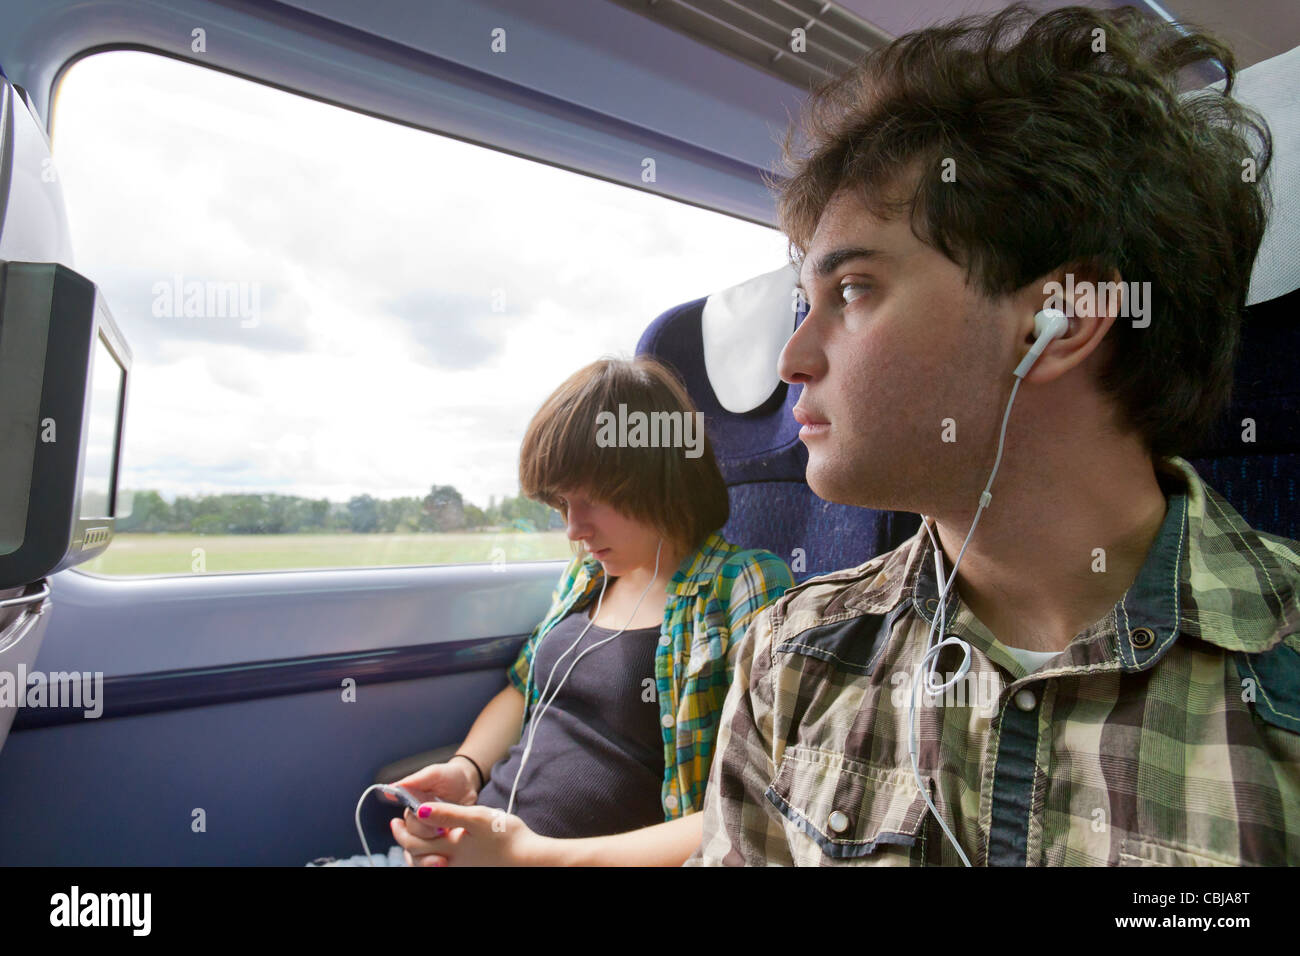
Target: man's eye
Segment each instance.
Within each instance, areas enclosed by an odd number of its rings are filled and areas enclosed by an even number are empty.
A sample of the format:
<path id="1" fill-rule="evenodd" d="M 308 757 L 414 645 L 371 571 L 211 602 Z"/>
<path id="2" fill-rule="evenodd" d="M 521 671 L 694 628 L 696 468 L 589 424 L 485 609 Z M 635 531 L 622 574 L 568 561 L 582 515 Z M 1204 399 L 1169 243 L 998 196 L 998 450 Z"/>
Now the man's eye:
<path id="1" fill-rule="evenodd" d="M 867 293 L 871 287 L 867 283 L 849 282 L 845 282 L 839 287 L 842 300 L 847 304 L 852 302 L 857 298 Z"/>

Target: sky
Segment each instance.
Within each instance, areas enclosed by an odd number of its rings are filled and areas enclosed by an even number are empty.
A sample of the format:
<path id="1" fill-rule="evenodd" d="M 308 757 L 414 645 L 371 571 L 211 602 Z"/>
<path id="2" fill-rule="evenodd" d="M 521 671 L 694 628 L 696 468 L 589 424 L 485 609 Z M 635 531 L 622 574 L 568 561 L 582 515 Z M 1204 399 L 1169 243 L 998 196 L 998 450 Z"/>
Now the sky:
<path id="1" fill-rule="evenodd" d="M 142 52 L 114 51 L 82 59 L 64 78 L 53 112 L 53 156 L 66 199 L 77 269 L 98 284 L 134 353 L 122 467 L 124 488 L 157 490 L 168 498 L 235 491 L 289 494 L 343 501 L 355 495 L 424 495 L 433 484 L 452 484 L 472 503 L 517 494 L 517 452 L 529 419 L 551 391 L 578 368 L 605 355 L 631 356 L 640 333 L 661 311 L 784 265 L 787 245 L 779 232 L 714 212 L 352 112 L 211 70 Z"/>

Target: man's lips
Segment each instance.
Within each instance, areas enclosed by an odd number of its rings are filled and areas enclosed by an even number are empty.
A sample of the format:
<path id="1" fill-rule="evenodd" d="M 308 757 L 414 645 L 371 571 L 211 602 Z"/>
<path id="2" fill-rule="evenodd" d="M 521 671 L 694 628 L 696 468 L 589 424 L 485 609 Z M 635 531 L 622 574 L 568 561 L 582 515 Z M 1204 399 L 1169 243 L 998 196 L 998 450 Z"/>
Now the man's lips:
<path id="1" fill-rule="evenodd" d="M 829 430 L 830 423 L 819 416 L 796 405 L 792 411 L 794 419 L 801 424 L 800 437 L 805 438 L 816 435 L 822 434 Z"/>

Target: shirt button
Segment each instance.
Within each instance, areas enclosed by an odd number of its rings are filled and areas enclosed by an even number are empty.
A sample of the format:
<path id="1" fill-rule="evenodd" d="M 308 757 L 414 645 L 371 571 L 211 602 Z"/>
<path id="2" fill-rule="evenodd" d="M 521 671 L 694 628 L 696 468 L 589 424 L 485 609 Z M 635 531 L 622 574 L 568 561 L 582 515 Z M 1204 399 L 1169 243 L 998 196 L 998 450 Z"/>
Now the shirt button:
<path id="1" fill-rule="evenodd" d="M 836 833 L 841 833 L 848 829 L 849 823 L 847 815 L 841 811 L 835 810 L 829 815 L 828 822 L 830 829 Z"/>
<path id="2" fill-rule="evenodd" d="M 659 639 L 659 645 L 663 647 L 667 647 L 671 645 L 672 641 L 670 636 L 666 635 L 662 635 Z"/>
<path id="3" fill-rule="evenodd" d="M 675 810 L 678 806 L 678 798 L 674 795 L 670 795 L 665 798 L 664 803 L 665 807 L 670 810 Z"/>
<path id="4" fill-rule="evenodd" d="M 670 728 L 674 726 L 675 721 L 673 715 L 667 714 L 662 717 L 661 723 L 666 728 Z"/>
<path id="5" fill-rule="evenodd" d="M 1021 688 L 1014 696 L 1014 701 L 1017 707 L 1023 711 L 1029 712 L 1035 708 L 1037 702 L 1035 694 L 1028 688 Z"/>

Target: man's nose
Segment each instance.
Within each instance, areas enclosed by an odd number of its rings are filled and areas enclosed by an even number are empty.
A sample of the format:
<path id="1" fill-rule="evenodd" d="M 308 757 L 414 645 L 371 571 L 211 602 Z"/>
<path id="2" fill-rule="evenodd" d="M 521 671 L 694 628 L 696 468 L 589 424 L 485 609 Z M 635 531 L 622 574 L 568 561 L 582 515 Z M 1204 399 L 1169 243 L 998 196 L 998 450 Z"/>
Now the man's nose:
<path id="1" fill-rule="evenodd" d="M 819 341 L 817 326 L 813 323 L 814 315 L 810 310 L 788 340 L 780 353 L 778 361 L 778 373 L 781 379 L 790 384 L 804 384 L 813 380 L 823 374 L 825 369 L 824 355 Z"/>

